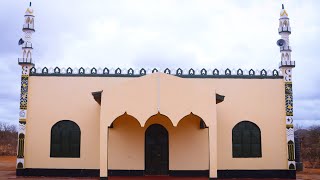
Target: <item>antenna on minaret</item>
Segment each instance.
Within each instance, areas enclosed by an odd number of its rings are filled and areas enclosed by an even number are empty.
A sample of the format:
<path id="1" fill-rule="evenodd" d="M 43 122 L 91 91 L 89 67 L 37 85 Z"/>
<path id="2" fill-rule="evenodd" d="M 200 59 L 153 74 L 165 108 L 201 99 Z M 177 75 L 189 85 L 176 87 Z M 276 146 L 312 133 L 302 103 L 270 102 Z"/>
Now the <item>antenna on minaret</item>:
<path id="1" fill-rule="evenodd" d="M 29 7 L 31 7 L 32 3 L 30 1 Z"/>
<path id="2" fill-rule="evenodd" d="M 282 4 L 282 9 L 284 9 L 284 4 Z M 31 4 L 31 2 L 29 3 Z M 32 5 L 30 5 L 30 6 L 31 6 Z"/>

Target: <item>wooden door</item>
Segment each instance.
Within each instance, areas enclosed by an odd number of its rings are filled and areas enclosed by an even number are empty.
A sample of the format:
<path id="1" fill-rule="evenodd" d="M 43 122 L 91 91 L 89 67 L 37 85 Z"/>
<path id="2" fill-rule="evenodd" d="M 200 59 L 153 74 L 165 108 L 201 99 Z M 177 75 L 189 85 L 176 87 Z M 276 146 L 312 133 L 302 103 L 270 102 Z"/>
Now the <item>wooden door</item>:
<path id="1" fill-rule="evenodd" d="M 162 125 L 156 124 L 152 124 L 154 125 L 149 126 L 145 133 L 145 174 L 148 175 L 168 175 L 169 171 L 169 153 L 168 136 L 168 132 Z"/>

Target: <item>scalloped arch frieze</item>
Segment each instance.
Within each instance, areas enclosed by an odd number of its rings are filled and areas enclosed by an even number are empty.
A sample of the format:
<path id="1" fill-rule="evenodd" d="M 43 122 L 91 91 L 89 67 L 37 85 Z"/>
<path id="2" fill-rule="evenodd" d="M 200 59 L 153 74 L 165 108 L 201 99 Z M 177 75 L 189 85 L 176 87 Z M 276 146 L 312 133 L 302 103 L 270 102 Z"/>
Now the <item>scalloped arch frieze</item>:
<path id="1" fill-rule="evenodd" d="M 152 73 L 154 73 L 158 72 L 158 69 L 156 68 L 155 67 L 152 71 Z"/>
<path id="2" fill-rule="evenodd" d="M 79 70 L 79 74 L 85 74 L 85 70 L 82 66 Z"/>
<path id="3" fill-rule="evenodd" d="M 171 74 L 171 70 L 168 68 L 167 67 L 164 71 L 164 73 L 169 74 Z"/>
<path id="4" fill-rule="evenodd" d="M 242 69 L 238 69 L 237 71 L 237 75 L 243 75 L 243 70 Z"/>
<path id="5" fill-rule="evenodd" d="M 73 73 L 73 69 L 70 67 L 68 67 L 66 71 L 67 74 L 72 74 Z"/>
<path id="6" fill-rule="evenodd" d="M 189 75 L 195 75 L 195 70 L 191 68 L 189 71 Z"/>
<path id="7" fill-rule="evenodd" d="M 146 75 L 147 72 L 146 71 L 143 67 L 140 71 L 140 75 Z"/>
<path id="8" fill-rule="evenodd" d="M 96 68 L 92 68 L 90 72 L 92 74 L 97 74 L 97 69 Z"/>
<path id="9" fill-rule="evenodd" d="M 282 78 L 282 77 L 278 70 L 274 69 L 275 70 L 267 70 L 263 69 L 261 70 L 257 70 L 249 69 L 251 70 L 236 69 L 232 69 L 232 70 L 228 68 L 224 70 L 222 69 L 219 70 L 216 68 L 212 70 L 203 68 L 201 69 L 196 69 L 190 68 L 189 70 L 185 69 L 184 70 L 180 68 L 176 69 L 172 69 L 166 68 L 160 71 L 159 69 L 155 68 L 146 70 L 145 68 L 137 69 L 129 68 L 128 70 L 119 68 L 114 69 L 110 69 L 106 67 L 104 68 L 86 68 L 80 67 L 79 69 L 70 67 L 66 68 L 61 68 L 57 67 L 53 68 L 44 67 L 42 68 L 38 68 L 32 67 L 30 70 L 30 75 L 33 76 L 69 76 L 67 75 L 74 76 L 107 76 L 114 77 L 137 77 L 158 72 L 162 72 L 168 74 L 170 74 L 184 78 L 192 77 L 197 78 L 217 78 L 221 77 L 230 78 L 265 78 Z"/>
<path id="10" fill-rule="evenodd" d="M 183 70 L 180 68 L 178 68 L 176 72 L 176 75 L 182 75 L 183 74 Z"/>
<path id="11" fill-rule="evenodd" d="M 202 75 L 204 76 L 207 75 L 207 71 L 204 67 L 203 70 L 202 68 L 200 72 L 201 74 Z"/>
<path id="12" fill-rule="evenodd" d="M 134 70 L 131 68 L 130 68 L 127 73 L 129 74 L 127 75 L 133 75 L 134 74 Z"/>

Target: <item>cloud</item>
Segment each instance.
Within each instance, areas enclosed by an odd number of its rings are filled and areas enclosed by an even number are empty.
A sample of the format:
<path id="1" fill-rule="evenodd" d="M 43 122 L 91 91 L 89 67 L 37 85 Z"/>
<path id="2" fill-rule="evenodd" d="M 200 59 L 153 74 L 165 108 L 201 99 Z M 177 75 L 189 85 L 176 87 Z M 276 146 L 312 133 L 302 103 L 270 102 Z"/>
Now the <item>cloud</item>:
<path id="1" fill-rule="evenodd" d="M 265 0 L 258 1 L 250 0 L 242 1 L 232 0 L 228 1 L 194 0 L 177 1 L 167 0 L 158 1 L 146 0 L 132 1 L 128 0 L 106 1 L 97 0 L 87 1 L 47 1 L 33 0 L 33 6 L 36 17 L 35 21 L 36 31 L 33 37 L 34 52 L 33 57 L 38 67 L 53 67 L 57 66 L 72 67 L 133 67 L 137 68 L 143 67 L 202 68 L 215 69 L 213 68 L 277 69 L 280 58 L 279 48 L 274 44 L 280 37 L 277 33 L 278 21 L 281 2 Z M 320 25 L 318 9 L 320 2 L 316 0 L 305 1 L 293 0 L 284 0 L 285 6 L 291 19 L 292 33 L 290 37 L 291 45 L 293 49 L 292 56 L 298 66 L 293 70 L 294 103 L 295 117 L 299 120 L 320 120 L 320 116 L 317 109 L 320 99 L 319 87 L 320 79 L 318 75 L 320 64 L 317 60 L 320 55 L 318 48 Z M 0 52 L 0 72 L 7 75 L 0 77 L 0 96 L 1 100 L 0 113 L 0 119 L 6 119 L 17 122 L 16 115 L 19 102 L 20 71 L 16 61 L 20 54 L 20 48 L 16 43 L 22 35 L 21 29 L 25 10 L 27 5 L 26 1 L 1 1 L 0 6 L 5 7 L 0 13 L 0 21 L 3 25 L 2 33 L 3 37 Z"/>

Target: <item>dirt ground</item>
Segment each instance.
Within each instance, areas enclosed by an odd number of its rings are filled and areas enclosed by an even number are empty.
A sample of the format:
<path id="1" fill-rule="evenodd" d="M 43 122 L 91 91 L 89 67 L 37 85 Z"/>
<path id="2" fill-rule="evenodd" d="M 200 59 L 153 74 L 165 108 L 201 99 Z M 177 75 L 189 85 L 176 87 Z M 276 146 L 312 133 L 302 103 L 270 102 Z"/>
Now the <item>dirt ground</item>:
<path id="1" fill-rule="evenodd" d="M 57 178 L 33 177 L 27 177 L 29 178 L 23 177 L 18 177 L 18 179 L 15 175 L 15 169 L 16 157 L 12 156 L 0 156 L 0 180 L 9 179 L 17 179 L 22 180 L 27 179 L 25 180 L 35 179 L 54 180 L 61 179 L 74 180 L 78 179 L 83 180 L 87 180 L 100 179 L 98 178 L 60 178 L 62 177 Z M 303 172 L 298 172 L 297 175 L 297 179 L 300 180 L 320 180 L 320 169 L 311 169 L 305 168 Z M 149 177 L 150 180 L 152 179 L 161 180 L 159 179 L 166 180 L 172 179 L 177 180 L 207 180 L 207 178 L 182 178 L 162 177 Z M 126 178 L 127 177 L 111 177 L 110 180 L 125 180 Z M 134 178 L 128 178 L 130 180 L 136 180 L 141 179 L 141 177 L 137 178 L 138 177 Z M 143 179 L 147 180 L 146 178 Z"/>

